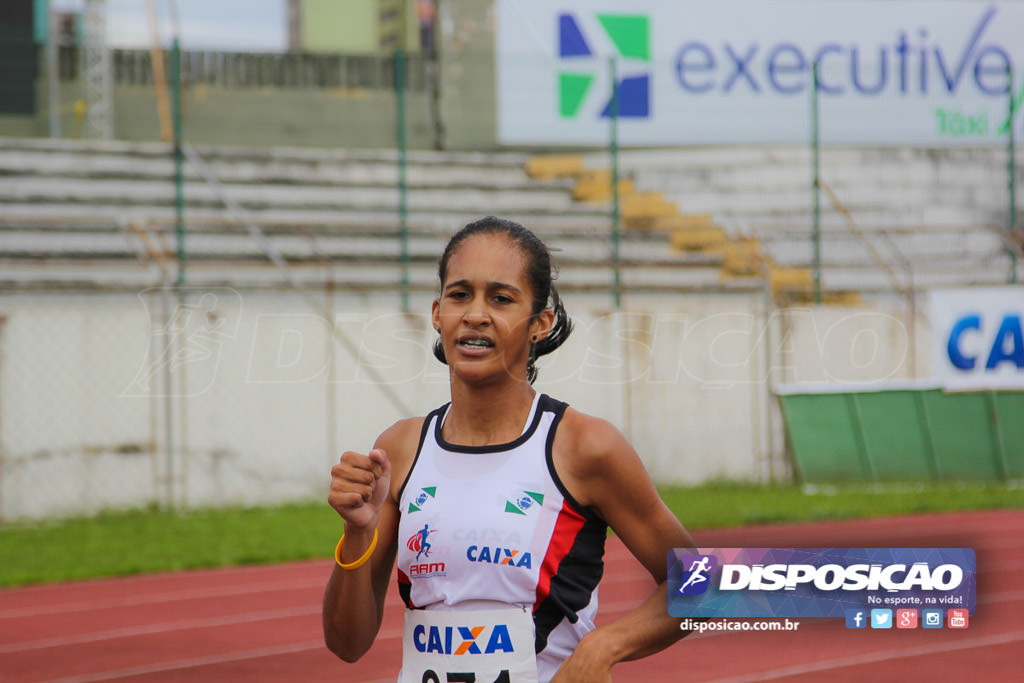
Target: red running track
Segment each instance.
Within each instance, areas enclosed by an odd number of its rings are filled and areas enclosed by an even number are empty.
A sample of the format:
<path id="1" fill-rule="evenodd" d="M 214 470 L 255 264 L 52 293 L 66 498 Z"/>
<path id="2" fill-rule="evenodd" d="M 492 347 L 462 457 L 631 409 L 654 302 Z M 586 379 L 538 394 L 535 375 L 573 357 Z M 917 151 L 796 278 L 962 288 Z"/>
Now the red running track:
<path id="1" fill-rule="evenodd" d="M 263 567 L 187 572 L 0 590 L 0 681 L 282 681 L 348 681 L 370 683 L 396 680 L 400 659 L 401 604 L 392 586 L 381 633 L 368 655 L 355 665 L 339 661 L 323 647 L 320 628 L 320 598 L 332 562 L 326 560 Z M 612 671 L 616 682 L 709 681 L 736 683 L 751 681 L 1013 681 L 1024 681 L 1024 573 L 1024 511 L 993 511 L 793 525 L 771 525 L 695 532 L 695 541 L 705 547 L 873 546 L 878 547 L 970 547 L 976 549 L 979 569 L 977 611 L 966 630 L 848 630 L 841 620 L 803 620 L 797 632 L 711 632 L 687 638 L 663 652 L 643 660 L 620 664 Z M 614 619 L 637 605 L 655 585 L 617 539 L 610 539 L 598 623 Z"/>

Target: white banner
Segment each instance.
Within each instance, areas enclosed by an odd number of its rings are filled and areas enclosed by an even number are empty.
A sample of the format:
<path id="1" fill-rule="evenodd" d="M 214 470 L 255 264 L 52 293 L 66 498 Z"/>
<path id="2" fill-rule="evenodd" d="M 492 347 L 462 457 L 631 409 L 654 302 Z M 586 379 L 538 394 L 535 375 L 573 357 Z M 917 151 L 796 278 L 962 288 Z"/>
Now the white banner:
<path id="1" fill-rule="evenodd" d="M 1012 73 L 1018 100 L 1024 88 L 1015 65 L 1024 65 L 1024 3 L 944 0 L 715 0 L 497 0 L 496 75 L 498 134 L 501 143 L 560 145 L 608 144 L 613 57 L 618 87 L 620 143 L 630 145 L 752 143 L 808 143 L 811 135 L 812 65 L 817 63 L 821 142 L 946 146 L 1007 144 Z M 1019 139 L 1024 137 L 1019 105 L 1013 121 Z"/>
<path id="2" fill-rule="evenodd" d="M 1024 289 L 1023 285 L 994 288 L 978 288 L 935 290 L 931 292 L 932 351 L 933 373 L 948 389 L 989 387 L 996 388 L 1024 388 Z"/>

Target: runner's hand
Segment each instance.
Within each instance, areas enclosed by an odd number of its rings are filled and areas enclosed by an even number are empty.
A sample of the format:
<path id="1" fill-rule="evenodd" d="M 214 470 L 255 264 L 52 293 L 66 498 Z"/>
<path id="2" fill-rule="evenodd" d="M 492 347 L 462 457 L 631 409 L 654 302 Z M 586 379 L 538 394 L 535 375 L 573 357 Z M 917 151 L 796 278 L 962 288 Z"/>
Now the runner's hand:
<path id="1" fill-rule="evenodd" d="M 344 452 L 339 463 L 331 468 L 331 482 L 328 502 L 339 514 L 345 520 L 346 528 L 355 527 L 373 530 L 377 526 L 382 506 L 389 492 L 391 472 L 391 466 L 384 450 L 378 448 L 365 455 L 350 451 Z"/>

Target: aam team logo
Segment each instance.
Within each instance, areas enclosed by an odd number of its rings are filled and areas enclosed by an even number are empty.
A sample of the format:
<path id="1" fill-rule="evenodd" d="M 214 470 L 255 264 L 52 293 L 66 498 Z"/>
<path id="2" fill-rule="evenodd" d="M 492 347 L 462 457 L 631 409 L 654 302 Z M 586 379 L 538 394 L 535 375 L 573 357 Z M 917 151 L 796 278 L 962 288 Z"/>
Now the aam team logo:
<path id="1" fill-rule="evenodd" d="M 419 511 L 432 499 L 436 497 L 436 486 L 424 487 L 420 491 L 409 505 L 407 513 L 411 513 Z"/>
<path id="2" fill-rule="evenodd" d="M 619 76 L 617 85 L 618 101 L 617 114 L 624 118 L 647 118 L 650 114 L 651 86 L 651 48 L 649 19 L 646 15 L 597 13 L 596 18 L 604 33 L 616 50 L 618 58 L 618 72 L 626 75 Z M 592 43 L 594 35 L 589 42 L 574 13 L 565 12 L 558 15 L 558 53 L 562 67 L 558 72 L 559 115 L 566 120 L 579 116 L 599 73 L 607 73 L 609 66 L 607 60 L 600 58 Z M 598 117 L 609 118 L 611 113 L 611 91 L 606 95 L 593 95 L 604 102 Z"/>
<path id="3" fill-rule="evenodd" d="M 694 595 L 706 592 L 710 584 L 710 577 L 717 566 L 717 559 L 712 555 L 685 555 L 680 558 L 684 570 L 683 579 L 677 594 L 684 595 Z"/>
<path id="4" fill-rule="evenodd" d="M 507 513 L 526 515 L 528 511 L 537 506 L 543 505 L 544 498 L 544 494 L 531 491 L 523 491 L 511 500 L 506 500 L 505 511 Z"/>

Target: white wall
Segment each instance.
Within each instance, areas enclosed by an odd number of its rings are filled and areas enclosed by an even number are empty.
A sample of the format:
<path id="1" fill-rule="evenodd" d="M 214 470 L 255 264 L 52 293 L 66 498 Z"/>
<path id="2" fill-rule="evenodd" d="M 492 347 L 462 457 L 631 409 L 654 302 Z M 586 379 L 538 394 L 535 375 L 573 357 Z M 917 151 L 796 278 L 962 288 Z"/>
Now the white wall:
<path id="1" fill-rule="evenodd" d="M 330 345 L 330 328 L 314 309 L 325 299 L 220 290 L 189 291 L 181 304 L 157 290 L 138 295 L 24 295 L 0 297 L 0 519 L 33 518 L 93 512 L 104 508 L 166 501 L 181 505 L 258 504 L 325 496 L 330 466 L 344 449 L 367 450 L 378 433 L 400 417 L 422 414 L 448 400 L 447 369 L 431 357 L 430 297 L 413 297 L 413 316 L 398 314 L 397 295 L 335 295 L 332 308 L 339 337 Z M 693 483 L 715 478 L 756 481 L 789 476 L 780 425 L 770 391 L 773 383 L 801 381 L 867 381 L 910 377 L 909 331 L 905 304 L 899 301 L 853 308 L 772 309 L 761 292 L 628 296 L 622 313 L 612 313 L 609 295 L 571 294 L 564 299 L 577 328 L 564 347 L 541 361 L 537 388 L 616 424 L 630 438 L 655 480 L 662 483 Z M 924 323 L 919 319 L 918 359 L 927 360 Z"/>

